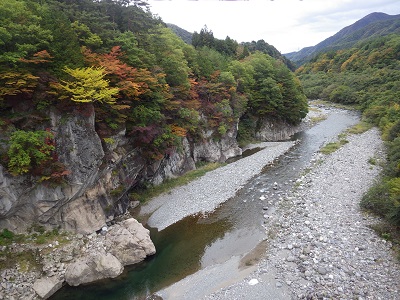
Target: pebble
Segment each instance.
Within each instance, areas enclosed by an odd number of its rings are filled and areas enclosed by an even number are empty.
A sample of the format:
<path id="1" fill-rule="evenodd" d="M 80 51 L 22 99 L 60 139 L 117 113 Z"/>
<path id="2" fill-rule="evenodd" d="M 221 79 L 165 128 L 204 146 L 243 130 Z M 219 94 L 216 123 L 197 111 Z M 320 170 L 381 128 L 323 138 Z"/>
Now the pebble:
<path id="1" fill-rule="evenodd" d="M 260 282 L 256 279 L 252 279 L 247 283 L 250 285 L 255 285 L 259 283 Z"/>

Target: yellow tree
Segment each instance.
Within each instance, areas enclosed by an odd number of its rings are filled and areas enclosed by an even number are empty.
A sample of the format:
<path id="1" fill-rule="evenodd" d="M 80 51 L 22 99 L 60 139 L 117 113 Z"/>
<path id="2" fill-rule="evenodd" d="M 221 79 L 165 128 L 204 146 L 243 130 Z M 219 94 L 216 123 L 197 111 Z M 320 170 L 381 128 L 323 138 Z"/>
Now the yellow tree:
<path id="1" fill-rule="evenodd" d="M 74 79 L 69 81 L 63 80 L 56 87 L 64 92 L 64 95 L 59 98 L 63 99 L 68 98 L 75 102 L 87 103 L 92 102 L 97 102 L 110 104 L 114 104 L 116 100 L 116 95 L 120 92 L 118 88 L 109 87 L 109 81 L 103 78 L 106 74 L 104 67 L 95 68 L 91 67 L 85 68 L 81 68 L 71 69 L 65 66 L 64 71 Z"/>

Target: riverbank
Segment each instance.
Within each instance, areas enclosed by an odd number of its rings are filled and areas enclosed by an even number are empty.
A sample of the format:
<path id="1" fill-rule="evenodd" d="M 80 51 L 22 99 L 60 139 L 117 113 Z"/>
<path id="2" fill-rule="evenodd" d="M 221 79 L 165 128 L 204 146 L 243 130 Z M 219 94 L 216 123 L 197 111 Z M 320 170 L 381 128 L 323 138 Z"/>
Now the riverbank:
<path id="1" fill-rule="evenodd" d="M 272 163 L 277 158 L 282 155 L 296 144 L 292 141 L 280 142 L 263 143 L 264 149 L 254 154 L 207 173 L 203 176 L 187 184 L 155 198 L 141 208 L 140 215 L 152 214 L 148 220 L 147 225 L 156 228 L 160 231 L 180 220 L 187 216 L 199 213 L 206 214 L 212 211 L 221 204 L 236 194 L 236 192 L 242 188 L 244 184 L 254 176 L 260 173 L 265 166 Z"/>
<path id="2" fill-rule="evenodd" d="M 261 150 L 249 156 L 236 161 L 225 166 L 209 172 L 200 178 L 186 185 L 174 189 L 168 193 L 163 194 L 152 199 L 147 203 L 141 207 L 139 215 L 144 216 L 151 216 L 147 221 L 148 226 L 156 228 L 160 231 L 180 220 L 190 215 L 201 213 L 202 214 L 207 214 L 232 197 L 253 177 L 261 172 L 264 167 L 271 164 L 278 158 L 285 154 L 292 147 L 297 143 L 293 141 L 286 141 L 282 142 L 262 142 L 255 144 L 250 144 L 243 148 L 243 151 L 260 148 Z M 310 102 L 310 110 L 306 117 L 297 128 L 299 132 L 311 127 L 316 123 L 326 118 L 328 114 L 332 113 L 335 109 L 324 105 L 314 104 L 314 102 Z"/>
<path id="3" fill-rule="evenodd" d="M 380 167 L 370 162 L 384 158 L 383 146 L 378 131 L 374 128 L 362 134 L 349 136 L 347 144 L 337 151 L 327 156 L 317 153 L 309 173 L 300 178 L 291 192 L 285 196 L 276 212 L 268 217 L 265 227 L 269 245 L 265 258 L 258 266 L 257 270 L 243 280 L 206 296 L 207 299 L 265 299 L 265 294 L 272 293 L 275 299 L 400 299 L 400 266 L 391 249 L 391 243 L 378 236 L 370 227 L 380 220 L 361 211 L 359 205 L 361 197 L 379 174 Z"/>
<path id="4" fill-rule="evenodd" d="M 380 173 L 380 167 L 374 163 L 384 158 L 383 144 L 377 129 L 372 129 L 362 134 L 346 136 L 348 143 L 330 155 L 315 153 L 313 160 L 303 177 L 299 178 L 291 191 L 277 205 L 276 209 L 265 214 L 265 224 L 267 249 L 263 260 L 255 267 L 249 268 L 250 272 L 232 272 L 240 266 L 239 260 L 233 258 L 222 264 L 210 266 L 159 292 L 163 299 L 183 299 L 189 295 L 197 299 L 379 299 L 400 299 L 399 284 L 400 266 L 391 249 L 391 243 L 378 236 L 370 227 L 380 219 L 362 212 L 359 207 L 360 199 Z M 229 273 L 239 274 L 234 279 Z"/>
<path id="5" fill-rule="evenodd" d="M 96 253 L 101 250 L 104 237 L 102 233 L 93 233 L 86 235 L 76 235 L 70 234 L 66 236 L 57 234 L 49 237 L 46 232 L 42 234 L 46 240 L 37 245 L 29 236 L 25 238 L 26 242 L 15 242 L 9 247 L 0 248 L 5 254 L 15 257 L 20 257 L 26 253 L 30 254 L 27 258 L 15 259 L 17 263 L 13 266 L 7 267 L 1 270 L 2 278 L 0 282 L 0 299 L 39 299 L 34 290 L 39 291 L 40 296 L 50 295 L 60 288 L 64 280 L 68 265 L 82 253 Z M 211 173 L 211 177 L 200 185 L 194 195 L 200 195 L 208 201 L 199 202 L 200 206 L 196 208 L 190 203 L 182 201 L 190 210 L 179 210 L 180 214 L 171 214 L 164 208 L 158 211 L 170 214 L 171 219 L 164 218 L 164 228 L 189 214 L 200 212 L 205 213 L 212 210 L 237 192 L 247 180 L 259 173 L 264 166 L 271 163 L 293 146 L 295 142 L 278 142 L 276 143 L 264 143 L 256 147 L 266 148 L 257 155 L 242 161 L 231 164 L 228 168 L 222 168 L 222 172 L 226 172 L 225 175 L 231 177 L 237 177 L 234 182 L 221 180 L 220 173 Z M 253 166 L 245 172 L 241 172 L 240 176 L 235 176 L 235 168 L 243 162 Z M 304 121 L 302 126 L 310 126 L 313 120 L 309 115 Z M 39 280 L 42 286 L 34 288 L 35 282 L 44 275 L 47 280 Z M 191 197 L 191 201 L 197 201 L 197 197 Z M 204 189 L 205 184 L 213 188 Z M 153 205 L 158 201 L 150 201 Z M 219 188 L 217 188 L 216 182 L 219 182 Z M 243 165 L 238 167 L 243 170 Z"/>

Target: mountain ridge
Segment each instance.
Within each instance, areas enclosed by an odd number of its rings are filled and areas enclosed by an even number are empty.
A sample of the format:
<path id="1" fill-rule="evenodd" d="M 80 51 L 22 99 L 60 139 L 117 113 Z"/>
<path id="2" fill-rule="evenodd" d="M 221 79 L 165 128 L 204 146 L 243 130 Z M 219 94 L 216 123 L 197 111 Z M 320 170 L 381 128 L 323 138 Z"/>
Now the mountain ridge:
<path id="1" fill-rule="evenodd" d="M 397 32 L 400 33 L 400 14 L 396 15 L 390 15 L 380 12 L 373 12 L 364 17 L 352 24 L 345 27 L 332 36 L 313 46 L 306 47 L 298 51 L 282 54 L 299 66 L 315 57 L 319 52 L 332 50 L 336 50 L 350 48 L 358 42 L 378 35 L 382 36 Z"/>

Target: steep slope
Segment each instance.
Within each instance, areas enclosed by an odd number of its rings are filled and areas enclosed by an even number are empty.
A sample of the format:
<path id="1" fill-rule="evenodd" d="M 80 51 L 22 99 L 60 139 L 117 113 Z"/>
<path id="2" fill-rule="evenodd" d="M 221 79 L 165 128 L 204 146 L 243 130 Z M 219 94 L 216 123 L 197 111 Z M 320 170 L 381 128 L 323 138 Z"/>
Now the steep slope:
<path id="1" fill-rule="evenodd" d="M 393 33 L 400 33 L 400 15 L 390 15 L 383 13 L 374 12 L 357 21 L 357 22 L 344 28 L 334 35 L 314 46 L 304 48 L 297 52 L 286 53 L 285 56 L 299 66 L 310 60 L 320 52 L 325 52 L 331 50 L 347 49 L 353 46 L 357 43 L 372 37 L 383 36 Z"/>

